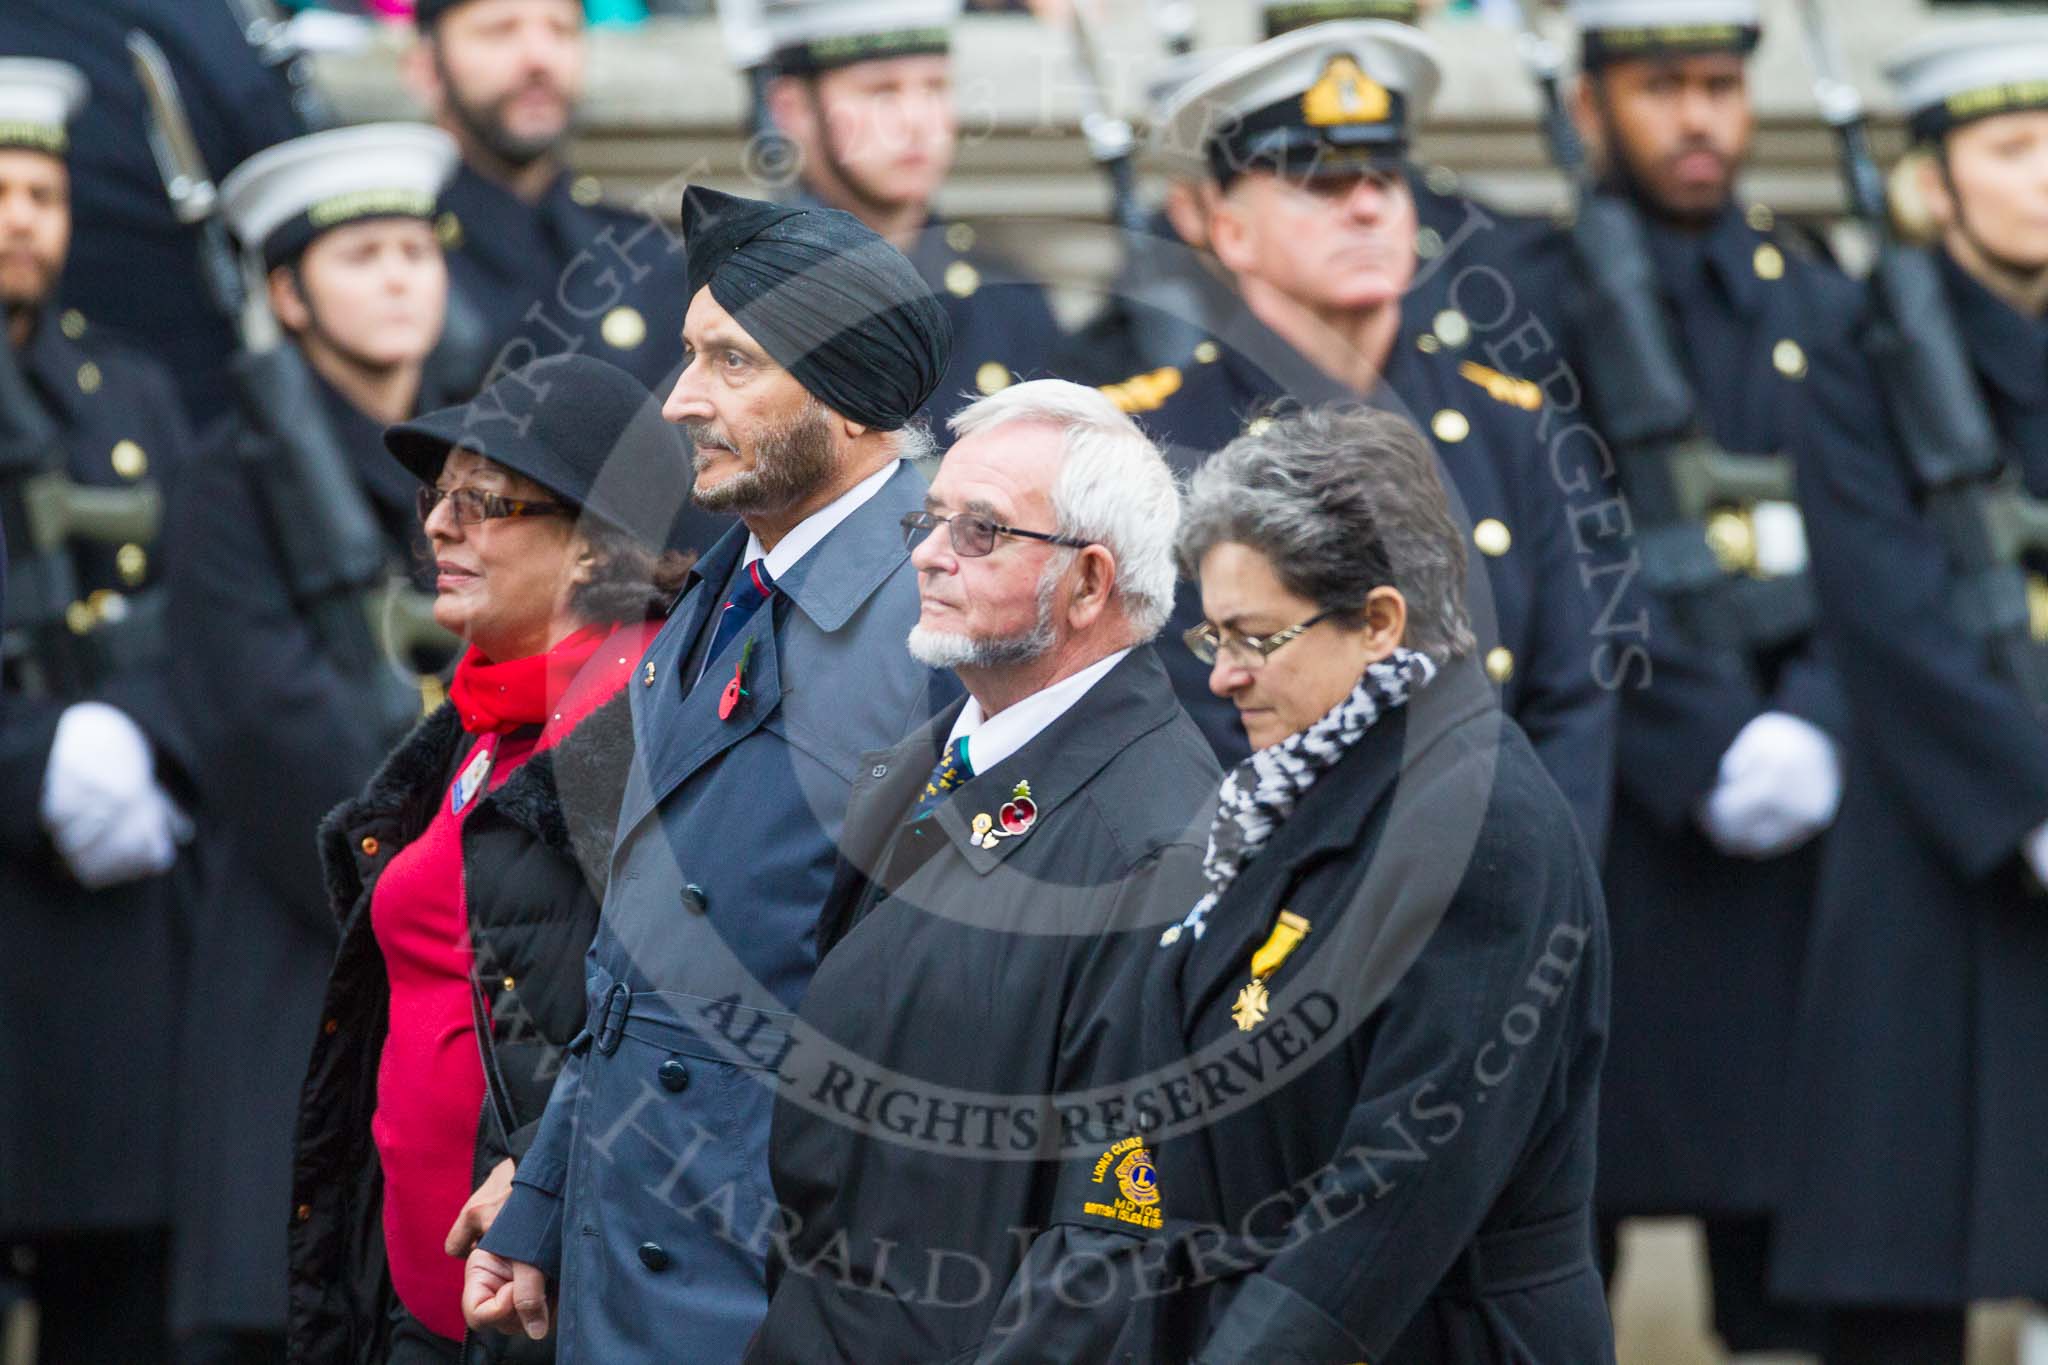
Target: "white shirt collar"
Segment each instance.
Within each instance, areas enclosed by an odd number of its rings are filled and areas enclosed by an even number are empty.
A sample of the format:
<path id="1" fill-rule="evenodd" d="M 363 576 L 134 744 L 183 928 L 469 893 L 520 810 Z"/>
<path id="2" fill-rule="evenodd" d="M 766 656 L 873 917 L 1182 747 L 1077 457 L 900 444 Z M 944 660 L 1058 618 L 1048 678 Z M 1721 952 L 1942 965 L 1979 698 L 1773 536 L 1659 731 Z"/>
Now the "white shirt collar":
<path id="1" fill-rule="evenodd" d="M 1084 695 L 1132 651 L 1126 647 L 1016 703 L 991 718 L 985 715 L 979 702 L 970 696 L 949 734 L 948 745 L 958 739 L 967 739 L 966 754 L 971 773 L 978 774 L 989 771 L 1026 745 L 1076 704 Z"/>
<path id="2" fill-rule="evenodd" d="M 892 460 L 829 504 L 806 518 L 789 531 L 772 551 L 766 551 L 758 536 L 750 532 L 742 564 L 766 557 L 768 574 L 776 580 L 792 568 L 833 530 L 880 491 L 898 469 L 901 460 Z"/>

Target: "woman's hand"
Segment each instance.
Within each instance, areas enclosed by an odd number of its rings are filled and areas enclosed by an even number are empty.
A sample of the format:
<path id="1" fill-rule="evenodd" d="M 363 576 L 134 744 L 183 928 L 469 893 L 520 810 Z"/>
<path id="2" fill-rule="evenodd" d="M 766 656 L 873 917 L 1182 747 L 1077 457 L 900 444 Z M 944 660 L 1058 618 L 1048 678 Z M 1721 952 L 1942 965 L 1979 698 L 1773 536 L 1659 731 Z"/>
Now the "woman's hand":
<path id="1" fill-rule="evenodd" d="M 484 1182 L 468 1199 L 448 1233 L 443 1249 L 450 1257 L 466 1258 L 490 1228 L 511 1193 L 515 1162 L 507 1157 L 493 1169 Z"/>
<path id="2" fill-rule="evenodd" d="M 534 1341 L 543 1340 L 551 1330 L 551 1310 L 544 1272 L 533 1266 L 508 1260 L 478 1248 L 468 1256 L 462 1298 L 462 1309 L 466 1324 L 475 1331 L 494 1330 L 506 1335 L 524 1334 Z"/>

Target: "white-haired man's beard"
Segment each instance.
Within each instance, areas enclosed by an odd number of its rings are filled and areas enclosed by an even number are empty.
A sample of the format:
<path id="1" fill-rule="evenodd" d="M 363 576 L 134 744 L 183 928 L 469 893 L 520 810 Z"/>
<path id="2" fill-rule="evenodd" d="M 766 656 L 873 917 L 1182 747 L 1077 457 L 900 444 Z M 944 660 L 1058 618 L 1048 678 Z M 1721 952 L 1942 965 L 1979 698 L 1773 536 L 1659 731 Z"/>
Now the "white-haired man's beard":
<path id="1" fill-rule="evenodd" d="M 827 484 L 837 469 L 829 411 L 813 398 L 789 422 L 761 431 L 754 440 L 754 468 L 731 476 L 709 488 L 698 487 L 693 496 L 696 505 L 707 512 L 737 516 L 768 515 L 784 512 L 810 497 Z M 683 428 L 699 451 L 695 460 L 700 474 L 706 462 L 703 453 L 705 449 L 734 450 L 731 438 L 708 423 L 689 423 Z"/>
<path id="2" fill-rule="evenodd" d="M 952 670 L 988 670 L 1026 665 L 1043 658 L 1058 643 L 1054 619 L 1055 591 L 1066 566 L 1061 556 L 1048 565 L 1037 588 L 1037 618 L 1031 630 L 1007 637 L 974 637 L 962 633 L 933 630 L 920 624 L 912 629 L 906 642 L 914 660 L 930 668 Z"/>

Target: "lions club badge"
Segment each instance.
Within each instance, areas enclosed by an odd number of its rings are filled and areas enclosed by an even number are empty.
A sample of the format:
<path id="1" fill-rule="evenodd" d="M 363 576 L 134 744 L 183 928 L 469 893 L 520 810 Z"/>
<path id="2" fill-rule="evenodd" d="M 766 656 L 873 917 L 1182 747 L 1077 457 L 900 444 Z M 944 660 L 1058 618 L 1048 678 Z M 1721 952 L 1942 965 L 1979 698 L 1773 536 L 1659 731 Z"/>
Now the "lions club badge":
<path id="1" fill-rule="evenodd" d="M 1141 1136 L 1129 1136 L 1114 1144 L 1096 1160 L 1092 1173 L 1093 1182 L 1102 1188 L 1101 1198 L 1084 1202 L 1084 1213 L 1155 1231 L 1163 1226 L 1163 1208 L 1153 1159 Z M 1111 1193 L 1108 1182 L 1114 1178 L 1115 1192 Z"/>

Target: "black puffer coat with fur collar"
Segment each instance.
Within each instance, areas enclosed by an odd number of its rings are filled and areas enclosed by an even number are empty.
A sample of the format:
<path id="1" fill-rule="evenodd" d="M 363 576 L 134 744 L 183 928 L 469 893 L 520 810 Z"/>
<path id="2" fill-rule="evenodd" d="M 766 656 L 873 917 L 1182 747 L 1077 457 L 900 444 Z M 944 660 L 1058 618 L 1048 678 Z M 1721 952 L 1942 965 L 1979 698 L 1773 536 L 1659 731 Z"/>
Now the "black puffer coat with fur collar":
<path id="1" fill-rule="evenodd" d="M 390 1006 L 385 962 L 371 929 L 371 901 L 378 877 L 399 851 L 423 833 L 472 744 L 450 705 L 421 722 L 360 796 L 323 821 L 320 838 L 329 897 L 341 929 L 341 941 L 301 1097 L 294 1160 L 294 1207 L 290 1210 L 289 1357 L 297 1365 L 368 1365 L 385 1360 L 392 1300 L 381 1222 L 382 1177 L 370 1129 Z M 492 1021 L 487 1100 L 480 1114 L 473 1175 L 478 1185 L 505 1156 L 520 1157 L 532 1140 L 566 1047 L 586 1021 L 584 955 L 596 927 L 621 797 L 634 750 L 629 700 L 622 692 L 596 709 L 560 742 L 538 752 L 479 802 L 462 826 L 473 970 Z M 464 1357 L 470 1360 L 547 1360 L 552 1348 L 516 1338 L 472 1339 Z"/>

